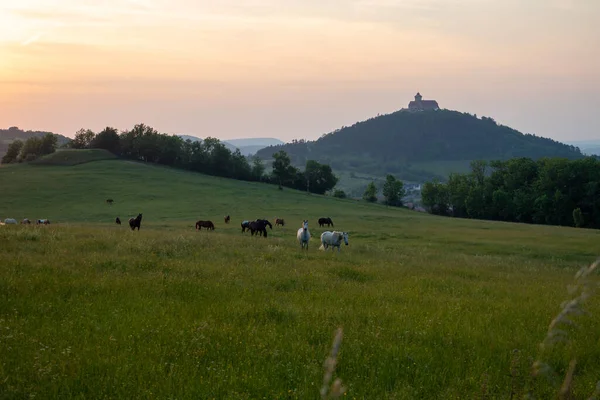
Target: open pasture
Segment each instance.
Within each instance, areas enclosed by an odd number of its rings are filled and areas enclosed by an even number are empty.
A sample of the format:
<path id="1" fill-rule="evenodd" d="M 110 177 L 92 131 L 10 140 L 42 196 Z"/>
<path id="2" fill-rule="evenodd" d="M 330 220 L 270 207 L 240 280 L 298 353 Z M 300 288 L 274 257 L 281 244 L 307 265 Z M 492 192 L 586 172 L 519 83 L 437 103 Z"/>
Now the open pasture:
<path id="1" fill-rule="evenodd" d="M 551 398 L 558 388 L 542 378 L 534 380 L 528 376 L 551 320 L 559 313 L 561 302 L 573 297 L 566 291 L 579 267 L 592 263 L 600 252 L 600 235 L 597 231 L 440 218 L 382 206 L 317 196 L 255 183 L 240 182 L 117 160 L 92 162 L 69 167 L 14 166 L 0 168 L 0 218 L 49 218 L 52 226 L 0 226 L 0 398 L 267 398 L 319 398 L 323 368 L 337 326 L 345 330 L 335 375 L 343 380 L 346 398 L 410 399 L 519 398 L 530 388 L 538 398 Z M 563 375 L 571 357 L 578 359 L 572 386 L 575 399 L 591 395 L 600 376 L 600 301 L 594 296 L 584 305 L 589 314 L 577 317 L 577 327 L 568 329 L 569 343 L 556 345 L 546 358 Z M 318 217 L 331 217 L 337 229 L 349 232 L 349 245 L 334 253 L 318 251 Z M 270 229 L 268 239 L 240 233 L 242 219 L 284 217 L 287 225 Z M 308 252 L 302 252 L 295 235 L 303 219 L 308 219 L 312 237 Z M 214 221 L 215 231 L 196 231 L 193 224 L 199 219 Z M 125 221 L 143 212 L 141 231 L 132 232 Z M 118 215 L 124 225 L 113 224 Z M 229 213 L 231 224 L 222 220 Z"/>

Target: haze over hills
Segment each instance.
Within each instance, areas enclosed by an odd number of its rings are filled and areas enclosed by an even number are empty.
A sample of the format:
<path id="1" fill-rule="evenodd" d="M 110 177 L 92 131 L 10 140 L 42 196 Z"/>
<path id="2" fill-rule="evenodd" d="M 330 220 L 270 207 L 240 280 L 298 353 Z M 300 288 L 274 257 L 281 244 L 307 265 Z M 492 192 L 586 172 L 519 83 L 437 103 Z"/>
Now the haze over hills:
<path id="1" fill-rule="evenodd" d="M 522 133 L 509 127 L 497 124 L 492 118 L 474 116 L 456 111 L 431 109 L 417 112 L 403 110 L 369 119 L 324 135 L 316 141 L 299 141 L 277 146 L 271 146 L 258 151 L 257 155 L 263 159 L 271 159 L 274 152 L 281 150 L 286 151 L 295 165 L 302 165 L 309 159 L 330 164 L 335 171 L 349 171 L 380 176 L 391 173 L 402 179 L 410 181 L 422 181 L 434 178 L 445 179 L 450 172 L 464 172 L 471 160 L 500 160 L 516 157 L 527 157 L 535 159 L 543 157 L 565 157 L 571 159 L 582 158 L 583 154 L 575 147 L 550 139 Z"/>
<path id="2" fill-rule="evenodd" d="M 239 149 L 242 154 L 246 156 L 253 155 L 258 151 L 268 146 L 279 145 L 284 144 L 284 142 L 275 138 L 245 138 L 241 139 L 233 139 L 220 141 L 232 152 Z M 182 134 L 176 136 L 178 136 L 185 140 L 202 141 L 202 138 L 190 135 L 180 135 Z"/>
<path id="3" fill-rule="evenodd" d="M 581 152 L 586 155 L 600 155 L 600 140 L 587 140 L 583 141 L 570 141 L 566 143 L 580 148 Z"/>

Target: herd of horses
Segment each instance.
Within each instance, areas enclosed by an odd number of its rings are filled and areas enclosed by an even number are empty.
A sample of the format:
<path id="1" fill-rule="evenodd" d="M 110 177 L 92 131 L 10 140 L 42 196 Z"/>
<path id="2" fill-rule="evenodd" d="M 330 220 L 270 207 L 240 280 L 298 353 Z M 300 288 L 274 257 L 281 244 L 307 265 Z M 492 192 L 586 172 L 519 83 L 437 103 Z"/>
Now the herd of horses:
<path id="1" fill-rule="evenodd" d="M 337 248 L 339 253 L 342 242 L 348 245 L 348 232 L 338 231 L 326 231 L 321 234 L 320 239 L 321 245 L 318 249 L 324 250 Z M 268 235 L 267 226 L 272 230 L 273 226 L 269 220 L 265 219 L 257 219 L 252 221 L 248 220 L 241 221 L 241 233 L 249 231 L 252 236 L 261 236 L 266 238 Z M 302 225 L 297 232 L 297 239 L 302 249 L 308 250 L 308 246 L 311 238 L 311 236 L 308 226 L 308 220 L 303 220 Z M 213 222 L 209 220 L 198 220 L 195 225 L 195 230 L 202 230 L 203 227 L 207 230 L 215 230 L 215 226 Z M 129 225 L 132 230 L 140 229 L 142 218 L 141 212 L 137 217 L 129 219 Z M 335 227 L 330 217 L 323 217 L 318 219 L 318 223 L 320 227 L 327 226 Z M 285 221 L 281 218 L 275 218 L 275 226 L 285 226 Z M 225 215 L 224 220 L 225 224 L 229 224 L 231 220 L 230 215 Z M 117 217 L 115 222 L 120 225 L 121 220 Z"/>
<path id="2" fill-rule="evenodd" d="M 320 240 L 321 244 L 319 249 L 324 250 L 337 248 L 339 253 L 342 241 L 348 246 L 348 233 L 340 231 L 326 231 L 321 234 Z M 271 222 L 266 219 L 257 219 L 252 221 L 247 220 L 241 221 L 241 233 L 249 231 L 252 236 L 268 237 L 267 227 L 273 229 Z M 302 249 L 308 250 L 308 246 L 311 236 L 308 226 L 308 220 L 303 220 L 302 225 L 297 232 L 297 239 Z M 131 231 L 140 230 L 142 219 L 142 212 L 135 217 L 131 217 L 128 221 Z M 195 225 L 195 230 L 200 230 L 205 227 L 208 230 L 214 230 L 215 226 L 213 222 L 209 220 L 198 220 Z M 327 227 L 334 227 L 333 220 L 329 217 L 323 217 L 318 219 L 318 223 L 320 227 L 327 225 Z M 17 220 L 10 218 L 6 218 L 4 222 L 0 221 L 0 225 L 14 224 L 18 224 Z M 48 219 L 39 219 L 35 221 L 37 225 L 47 225 L 51 223 Z M 285 226 L 285 222 L 283 218 L 275 218 L 275 226 Z M 231 220 L 230 214 L 224 217 L 224 223 L 229 224 Z M 30 220 L 26 218 L 19 223 L 24 224 L 31 224 Z M 121 220 L 116 216 L 115 223 L 121 226 Z M 113 200 L 109 199 L 105 202 L 112 204 Z"/>

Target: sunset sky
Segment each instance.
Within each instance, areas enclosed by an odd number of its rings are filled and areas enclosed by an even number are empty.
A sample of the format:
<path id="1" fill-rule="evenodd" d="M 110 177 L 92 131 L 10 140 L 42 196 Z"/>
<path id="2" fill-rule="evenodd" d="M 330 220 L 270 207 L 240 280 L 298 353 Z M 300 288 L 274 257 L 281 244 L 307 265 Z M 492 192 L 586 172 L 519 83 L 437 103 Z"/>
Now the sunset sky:
<path id="1" fill-rule="evenodd" d="M 0 129 L 15 125 L 23 129 L 46 130 L 72 137 L 80 127 L 98 131 L 109 125 L 125 130 L 142 121 L 160 131 L 226 139 L 249 137 L 276 137 L 286 141 L 295 138 L 313 139 L 342 126 L 405 107 L 418 90 L 425 99 L 436 99 L 441 107 L 488 116 L 521 131 L 561 140 L 600 139 L 600 0 L 105 0 L 0 0 Z"/>

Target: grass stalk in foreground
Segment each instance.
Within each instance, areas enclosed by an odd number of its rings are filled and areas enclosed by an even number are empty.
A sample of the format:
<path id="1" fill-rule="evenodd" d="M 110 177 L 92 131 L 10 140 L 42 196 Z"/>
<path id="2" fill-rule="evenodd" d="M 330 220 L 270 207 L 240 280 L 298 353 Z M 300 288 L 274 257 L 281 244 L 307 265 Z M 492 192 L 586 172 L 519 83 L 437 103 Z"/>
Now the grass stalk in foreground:
<path id="1" fill-rule="evenodd" d="M 545 376 L 551 384 L 557 385 L 558 379 L 558 374 L 547 359 L 551 350 L 556 343 L 566 343 L 568 340 L 567 326 L 576 326 L 572 318 L 586 313 L 583 307 L 583 303 L 593 295 L 600 284 L 592 275 L 600 264 L 600 257 L 596 261 L 589 266 L 583 267 L 579 270 L 575 276 L 575 284 L 569 287 L 570 294 L 579 293 L 572 300 L 566 301 L 561 304 L 561 310 L 557 316 L 551 321 L 546 335 L 540 346 L 540 350 L 537 360 L 532 364 L 533 369 L 532 376 L 536 377 Z M 576 363 L 576 359 L 573 358 L 570 363 L 561 386 L 558 393 L 558 398 L 563 399 L 572 399 L 572 393 L 573 376 L 575 371 Z M 593 394 L 589 399 L 596 399 L 600 391 L 600 381 L 599 381 Z M 534 398 L 529 392 L 525 397 L 530 399 Z"/>
<path id="2" fill-rule="evenodd" d="M 333 342 L 331 354 L 326 360 L 324 364 L 325 369 L 323 385 L 320 391 L 322 399 L 326 399 L 330 398 L 334 399 L 339 397 L 344 393 L 345 389 L 342 385 L 341 379 L 336 378 L 331 387 L 329 387 L 337 362 L 337 356 L 340 348 L 343 335 L 343 328 L 338 328 Z"/>

